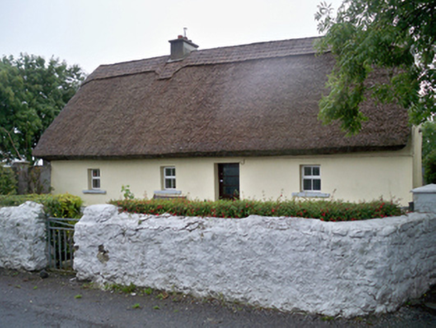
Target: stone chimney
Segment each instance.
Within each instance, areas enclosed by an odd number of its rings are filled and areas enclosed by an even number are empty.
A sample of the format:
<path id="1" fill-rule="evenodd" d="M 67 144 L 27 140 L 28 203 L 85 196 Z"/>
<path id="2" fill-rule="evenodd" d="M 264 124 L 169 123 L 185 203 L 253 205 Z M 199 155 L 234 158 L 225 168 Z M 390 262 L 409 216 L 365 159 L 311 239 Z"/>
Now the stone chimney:
<path id="1" fill-rule="evenodd" d="M 169 41 L 171 45 L 171 53 L 169 61 L 177 61 L 182 60 L 188 56 L 191 52 L 196 50 L 199 46 L 195 44 L 185 36 L 179 35 L 177 39 L 171 40 L 169 40 Z"/>

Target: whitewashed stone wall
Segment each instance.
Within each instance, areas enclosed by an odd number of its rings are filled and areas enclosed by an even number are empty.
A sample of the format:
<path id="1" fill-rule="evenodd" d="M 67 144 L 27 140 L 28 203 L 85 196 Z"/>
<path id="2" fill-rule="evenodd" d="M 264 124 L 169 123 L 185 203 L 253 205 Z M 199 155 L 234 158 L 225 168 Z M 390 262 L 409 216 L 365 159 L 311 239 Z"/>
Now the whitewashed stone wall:
<path id="1" fill-rule="evenodd" d="M 0 267 L 11 269 L 22 269 L 30 271 L 38 270 L 47 267 L 45 229 L 45 224 L 43 206 L 32 202 L 27 202 L 17 207 L 8 207 L 0 208 Z"/>
<path id="2" fill-rule="evenodd" d="M 428 185 L 413 189 L 414 208 L 416 212 L 431 212 L 436 213 L 436 184 L 430 184 Z"/>
<path id="3" fill-rule="evenodd" d="M 299 310 L 329 315 L 354 316 L 395 310 L 409 298 L 421 296 L 436 280 L 436 215 L 426 213 L 413 213 L 405 216 L 356 222 L 324 222 L 314 219 L 288 218 L 276 218 L 252 216 L 245 219 L 227 219 L 163 216 L 159 217 L 123 213 L 119 214 L 116 207 L 109 205 L 95 205 L 87 208 L 82 219 L 76 226 L 75 243 L 77 248 L 74 265 L 79 279 L 90 279 L 98 283 L 135 284 L 159 289 L 180 291 L 200 296 L 222 296 L 229 300 L 236 300 L 264 307 L 272 307 L 287 311 Z"/>

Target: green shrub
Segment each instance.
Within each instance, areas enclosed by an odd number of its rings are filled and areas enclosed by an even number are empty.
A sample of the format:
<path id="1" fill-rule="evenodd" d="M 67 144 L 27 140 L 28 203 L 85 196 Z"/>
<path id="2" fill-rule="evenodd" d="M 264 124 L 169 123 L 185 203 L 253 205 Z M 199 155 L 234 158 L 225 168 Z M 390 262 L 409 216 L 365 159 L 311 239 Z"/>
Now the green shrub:
<path id="1" fill-rule="evenodd" d="M 424 178 L 426 183 L 429 184 L 431 183 L 436 184 L 436 150 L 432 150 L 427 156 L 424 161 Z"/>
<path id="2" fill-rule="evenodd" d="M 46 213 L 52 216 L 60 218 L 81 218 L 81 207 L 83 203 L 82 199 L 80 197 L 68 194 L 58 194 L 60 195 L 55 195 L 47 199 L 43 202 L 44 208 Z"/>
<path id="3" fill-rule="evenodd" d="M 214 217 L 227 218 L 243 218 L 252 215 L 286 217 L 318 218 L 324 221 L 350 221 L 401 215 L 401 210 L 399 205 L 392 202 L 385 202 L 381 200 L 371 202 L 359 203 L 353 203 L 337 201 L 325 201 L 321 200 L 311 201 L 268 201 L 264 202 L 249 200 L 233 200 L 205 201 L 189 201 L 185 199 L 165 200 L 131 200 L 126 199 L 122 200 L 114 200 L 110 202 L 120 208 L 120 210 L 132 213 L 155 214 L 169 213 L 173 215 L 186 216 Z"/>
<path id="4" fill-rule="evenodd" d="M 130 189 L 130 185 L 125 185 L 127 186 L 122 185 L 121 190 L 121 191 L 123 195 L 124 199 L 134 199 L 135 197 L 133 193 L 132 193 Z"/>
<path id="5" fill-rule="evenodd" d="M 15 195 L 17 191 L 17 183 L 14 172 L 11 168 L 0 165 L 0 195 Z"/>
<path id="6" fill-rule="evenodd" d="M 53 196 L 51 195 L 27 194 L 28 195 L 0 195 L 0 207 L 11 206 L 18 206 L 22 204 L 27 201 L 31 201 L 42 204 L 48 198 Z"/>
<path id="7" fill-rule="evenodd" d="M 27 201 L 31 201 L 45 205 L 44 206 L 44 210 L 48 215 L 60 218 L 80 218 L 81 214 L 81 207 L 83 202 L 80 197 L 68 194 L 50 195 L 29 194 L 27 195 L 18 195 L 0 196 L 0 206 L 17 206 L 22 204 Z"/>

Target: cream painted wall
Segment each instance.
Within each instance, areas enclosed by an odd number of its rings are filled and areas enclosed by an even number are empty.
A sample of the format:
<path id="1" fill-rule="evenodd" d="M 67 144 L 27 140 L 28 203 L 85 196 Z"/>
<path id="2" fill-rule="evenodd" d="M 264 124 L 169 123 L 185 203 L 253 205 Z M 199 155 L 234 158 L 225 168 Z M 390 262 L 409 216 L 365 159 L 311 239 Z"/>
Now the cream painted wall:
<path id="1" fill-rule="evenodd" d="M 241 167 L 241 193 L 244 198 L 267 199 L 277 199 L 281 194 L 284 198 L 291 199 L 293 192 L 299 192 L 301 188 L 300 177 L 301 165 L 320 164 L 321 174 L 321 192 L 330 194 L 333 198 L 351 201 L 368 201 L 382 197 L 388 200 L 393 198 L 399 200 L 405 206 L 412 198 L 410 191 L 413 187 L 413 176 L 412 171 L 413 167 L 412 158 L 405 156 L 383 156 L 379 157 L 373 156 L 336 156 L 277 158 L 266 158 L 246 161 L 245 165 Z"/>
<path id="2" fill-rule="evenodd" d="M 52 161 L 52 184 L 55 193 L 70 193 L 82 197 L 87 205 L 106 202 L 111 199 L 121 199 L 121 185 L 128 185 L 137 198 L 152 198 L 155 190 L 162 190 L 161 168 L 165 166 L 176 166 L 177 189 L 190 199 L 217 199 L 217 181 L 216 163 L 240 163 L 240 184 L 241 198 L 260 199 L 276 199 L 282 195 L 284 199 L 292 199 L 292 193 L 300 192 L 300 166 L 306 164 L 316 164 L 321 166 L 322 193 L 330 193 L 333 198 L 351 201 L 372 200 L 382 196 L 385 200 L 396 199 L 406 206 L 412 199 L 410 190 L 417 186 L 416 168 L 418 164 L 413 155 L 417 152 L 410 141 L 408 146 L 399 151 L 316 156 L 249 157 L 245 158 L 206 158 L 184 159 L 116 160 L 96 160 Z M 106 191 L 106 194 L 84 194 L 83 190 L 88 190 L 88 169 L 100 169 L 101 179 L 101 189 Z"/>
<path id="3" fill-rule="evenodd" d="M 221 162 L 239 162 L 243 159 L 231 158 L 223 159 L 201 158 L 194 159 L 162 159 L 140 160 L 88 160 L 66 161 L 52 161 L 52 185 L 55 193 L 68 193 L 80 196 L 84 200 L 86 205 L 104 203 L 111 199 L 118 199 L 122 196 L 121 191 L 121 185 L 130 185 L 130 189 L 137 198 L 152 198 L 155 190 L 162 190 L 162 166 L 176 166 L 176 189 L 182 191 L 182 194 L 191 199 L 215 199 L 215 185 L 217 180 L 215 174 L 215 164 Z M 83 190 L 88 190 L 88 169 L 100 169 L 101 183 L 101 189 L 106 191 L 106 194 L 84 194 Z"/>

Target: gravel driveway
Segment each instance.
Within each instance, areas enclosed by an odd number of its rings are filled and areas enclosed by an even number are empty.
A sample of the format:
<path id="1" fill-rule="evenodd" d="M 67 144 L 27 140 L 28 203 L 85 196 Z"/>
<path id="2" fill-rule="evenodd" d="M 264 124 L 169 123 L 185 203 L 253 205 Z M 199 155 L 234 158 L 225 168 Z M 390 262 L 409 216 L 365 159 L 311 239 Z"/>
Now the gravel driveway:
<path id="1" fill-rule="evenodd" d="M 38 273 L 29 273 L 0 269 L 0 327 L 161 327 L 415 327 L 436 327 L 436 315 L 426 311 L 421 306 L 422 299 L 412 302 L 414 305 L 403 306 L 396 313 L 348 319 L 327 317 L 316 315 L 283 313 L 272 310 L 257 309 L 237 304 L 226 304 L 218 300 L 201 300 L 179 295 L 170 295 L 156 291 L 129 293 L 117 291 L 104 291 L 94 288 L 91 284 L 77 281 L 74 276 L 51 273 L 48 278 L 42 279 Z M 436 299 L 436 290 L 426 294 L 427 302 Z"/>

